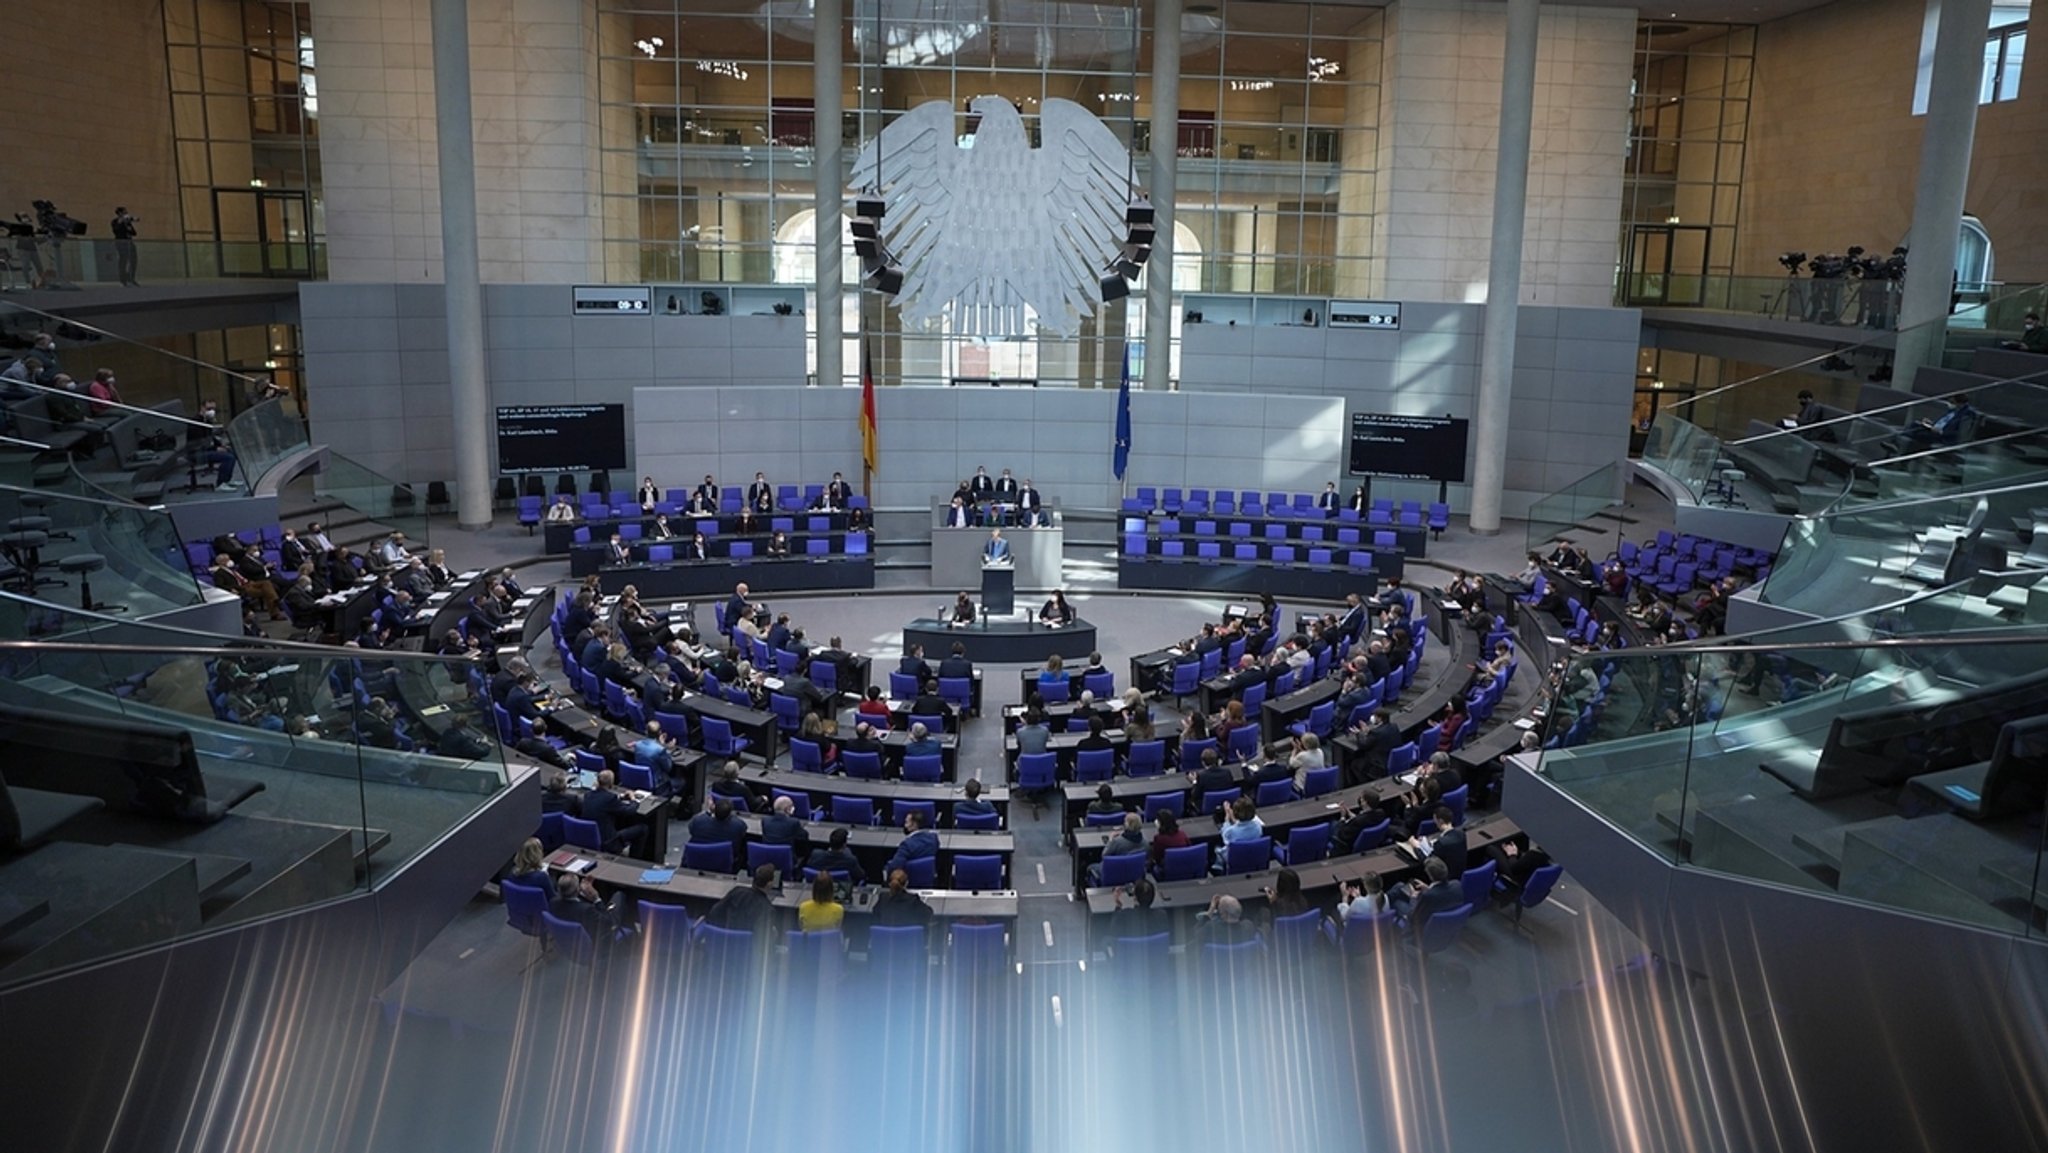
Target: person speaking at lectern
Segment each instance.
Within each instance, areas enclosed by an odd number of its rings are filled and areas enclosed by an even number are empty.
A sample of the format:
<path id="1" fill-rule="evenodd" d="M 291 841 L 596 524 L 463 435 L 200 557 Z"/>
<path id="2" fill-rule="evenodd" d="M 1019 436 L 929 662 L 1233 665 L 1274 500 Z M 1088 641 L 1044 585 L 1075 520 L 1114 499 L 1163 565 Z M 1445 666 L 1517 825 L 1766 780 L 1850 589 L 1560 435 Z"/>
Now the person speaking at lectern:
<path id="1" fill-rule="evenodd" d="M 1000 528 L 992 530 L 989 540 L 984 548 L 984 563 L 1008 562 L 1013 558 L 1009 543 L 1003 539 Z"/>

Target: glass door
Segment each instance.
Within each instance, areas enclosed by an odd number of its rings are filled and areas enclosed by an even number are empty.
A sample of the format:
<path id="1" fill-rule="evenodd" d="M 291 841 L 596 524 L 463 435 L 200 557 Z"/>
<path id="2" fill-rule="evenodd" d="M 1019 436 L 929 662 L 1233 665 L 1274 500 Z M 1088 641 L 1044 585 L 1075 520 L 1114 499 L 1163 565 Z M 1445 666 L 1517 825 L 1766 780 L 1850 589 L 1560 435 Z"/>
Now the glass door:
<path id="1" fill-rule="evenodd" d="M 310 277 L 314 273 L 310 197 L 306 190 L 251 188 L 214 188 L 213 193 L 216 257 L 221 276 Z"/>
<path id="2" fill-rule="evenodd" d="M 1707 226 L 1637 224 L 1629 235 L 1625 303 L 1640 306 L 1698 306 L 1703 302 L 1711 229 Z"/>

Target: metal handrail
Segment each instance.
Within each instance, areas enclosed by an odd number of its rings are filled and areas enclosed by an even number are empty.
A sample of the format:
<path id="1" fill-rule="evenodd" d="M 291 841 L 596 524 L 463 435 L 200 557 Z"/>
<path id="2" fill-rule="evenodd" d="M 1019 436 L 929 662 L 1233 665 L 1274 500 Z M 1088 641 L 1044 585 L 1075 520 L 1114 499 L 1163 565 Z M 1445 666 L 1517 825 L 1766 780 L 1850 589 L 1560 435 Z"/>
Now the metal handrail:
<path id="1" fill-rule="evenodd" d="M 2016 385 L 2041 389 L 2048 387 L 2048 370 L 2024 376 L 1988 381 L 1962 388 L 1944 391 L 1941 395 L 1920 397 L 1894 404 L 1819 421 L 1793 428 L 1781 428 L 1723 442 L 1738 446 L 1781 437 L 1801 434 L 1810 430 L 1825 428 L 1927 404 L 1941 404 L 1946 397 L 1973 394 L 1982 390 L 2009 385 Z"/>
<path id="2" fill-rule="evenodd" d="M 481 664 L 480 656 L 473 654 L 436 654 L 406 650 L 362 650 L 339 646 L 275 640 L 236 642 L 229 644 L 171 644 L 157 645 L 120 642 L 101 644 L 71 640 L 32 640 L 0 638 L 0 651 L 161 654 L 214 657 L 227 656 L 273 655 L 290 658 L 363 659 L 406 662 L 443 666 L 453 663 Z M 218 641 L 218 635 L 153 623 L 144 624 L 0 590 L 0 601 L 9 601 L 43 610 L 55 609 L 71 617 L 81 618 L 109 626 L 118 626 L 131 635 L 138 627 Z"/>

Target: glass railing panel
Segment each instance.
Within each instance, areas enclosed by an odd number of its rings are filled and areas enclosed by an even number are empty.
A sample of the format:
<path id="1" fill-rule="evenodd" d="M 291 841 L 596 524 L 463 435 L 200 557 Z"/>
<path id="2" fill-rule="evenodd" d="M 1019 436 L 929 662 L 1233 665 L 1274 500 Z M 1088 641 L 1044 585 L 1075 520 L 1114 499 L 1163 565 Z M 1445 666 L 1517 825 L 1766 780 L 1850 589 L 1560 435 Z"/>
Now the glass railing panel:
<path id="1" fill-rule="evenodd" d="M 1695 501 L 1703 500 L 1721 453 L 1721 441 L 1673 410 L 1662 410 L 1654 418 L 1642 455 L 1644 463 L 1654 466 L 1686 488 Z"/>
<path id="2" fill-rule="evenodd" d="M 145 286 L 242 277 L 302 279 L 325 274 L 325 244 L 316 242 L 274 243 L 223 241 L 137 240 L 135 246 L 135 280 Z M 112 238 L 69 238 L 57 246 L 42 241 L 39 252 L 47 277 L 44 287 L 83 287 L 121 284 L 120 255 Z"/>
<path id="3" fill-rule="evenodd" d="M 237 461 L 238 473 L 252 484 L 258 481 L 278 462 L 307 448 L 309 444 L 308 427 L 290 398 L 273 397 L 254 404 L 232 420 L 226 431 Z"/>
<path id="4" fill-rule="evenodd" d="M 0 593 L 0 621 L 55 620 L 63 642 L 0 642 L 0 726 L 12 751 L 34 750 L 53 731 L 65 742 L 63 756 L 11 756 L 6 775 L 10 788 L 100 797 L 104 806 L 53 831 L 53 839 L 73 844 L 60 857 L 97 869 L 90 844 L 133 845 L 195 861 L 204 895 L 174 879 L 164 885 L 172 910 L 153 935 L 120 924 L 104 935 L 105 952 L 66 960 L 87 961 L 210 928 L 359 892 L 392 874 L 471 816 L 509 783 L 503 755 L 481 697 L 482 668 L 472 662 L 421 655 L 242 641 L 85 614 Z M 20 976 L 0 949 L 0 984 Z"/>
<path id="5" fill-rule="evenodd" d="M 55 602 L 95 606 L 102 611 L 150 615 L 200 603 L 204 598 L 189 570 L 174 523 L 163 511 L 67 492 L 62 488 L 0 487 L 0 550 L 14 570 L 9 579 L 16 589 L 34 589 L 37 597 Z M 47 625 L 34 635 L 52 635 Z M 31 635 L 15 632 L 0 636 Z"/>
<path id="6" fill-rule="evenodd" d="M 265 392 L 266 380 L 129 339 L 92 325 L 0 299 L 0 323 L 19 333 L 51 335 L 52 347 L 25 351 L 44 363 L 39 384 L 0 382 L 0 394 L 14 403 L 15 436 L 57 447 L 44 463 L 70 463 L 88 485 L 111 497 L 157 504 L 167 492 L 215 488 L 221 462 L 214 452 L 233 448 L 230 441 L 214 444 L 221 427 Z M 96 396 L 90 391 L 101 369 L 112 375 L 111 395 Z M 75 394 L 61 386 L 60 373 L 76 384 Z M 247 470 L 236 468 L 232 480 L 241 487 Z"/>
<path id="7" fill-rule="evenodd" d="M 1687 783 L 1689 730 L 1667 732 L 1659 726 L 1666 694 L 1691 671 L 1691 662 L 1673 652 L 1664 660 L 1624 660 L 1599 653 L 1570 663 L 1556 682 L 1550 705 L 1540 771 L 1558 787 L 1613 823 L 1633 839 L 1672 861 L 1681 860 L 1684 801 Z"/>
<path id="8" fill-rule="evenodd" d="M 1588 686 L 1556 711 L 1538 772 L 1619 829 L 1674 863 L 2015 934 L 2036 932 L 2048 898 L 2039 885 L 2037 827 L 2043 806 L 2039 768 L 2048 758 L 2048 629 L 1871 640 L 1820 639 L 1842 621 L 1752 637 L 1740 645 L 1599 653 L 1573 660 L 1563 682 Z M 1864 625 L 1851 630 L 1876 638 L 1882 631 Z"/>
<path id="9" fill-rule="evenodd" d="M 1530 551 L 1537 551 L 1601 511 L 1619 503 L 1625 482 L 1624 465 L 1618 462 L 1596 470 L 1568 486 L 1533 502 L 1527 515 L 1528 531 L 1527 545 Z"/>
<path id="10" fill-rule="evenodd" d="M 1866 505 L 1817 517 L 1799 518 L 1790 524 L 1772 571 L 1757 594 L 1764 603 L 1827 619 L 1901 601 L 1940 586 L 1981 580 L 1981 575 L 2024 566 L 2018 526 L 2031 527 L 2034 509 L 2048 506 L 2048 485 L 2025 484 L 1980 492 Z M 1987 604 L 1978 611 L 1995 618 L 1997 606 Z"/>
<path id="11" fill-rule="evenodd" d="M 315 493 L 322 498 L 339 500 L 381 525 L 405 534 L 409 547 L 420 548 L 429 543 L 429 522 L 425 512 L 425 493 L 386 477 L 347 457 L 330 450 L 324 454 L 320 470 L 314 474 Z"/>

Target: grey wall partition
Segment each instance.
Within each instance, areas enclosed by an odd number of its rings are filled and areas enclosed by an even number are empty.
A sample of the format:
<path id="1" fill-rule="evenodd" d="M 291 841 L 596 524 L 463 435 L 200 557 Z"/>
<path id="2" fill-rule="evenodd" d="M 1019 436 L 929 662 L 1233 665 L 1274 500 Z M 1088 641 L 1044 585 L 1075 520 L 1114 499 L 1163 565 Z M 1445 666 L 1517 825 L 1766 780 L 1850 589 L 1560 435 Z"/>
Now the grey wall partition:
<path id="1" fill-rule="evenodd" d="M 982 554 L 990 536 L 985 528 L 940 528 L 940 515 L 933 514 L 931 582 L 934 588 L 968 590 L 980 602 Z M 1063 586 L 1064 528 L 1058 525 L 1040 528 L 1004 528 L 1004 535 L 1012 548 L 1015 590 L 1048 590 Z M 1017 608 L 1036 613 L 1038 602 L 1027 605 L 1020 594 Z"/>
<path id="2" fill-rule="evenodd" d="M 805 388 L 804 316 L 572 316 L 570 285 L 490 285 L 484 291 L 493 404 L 627 403 L 630 472 L 680 486 L 710 472 L 734 484 L 763 469 L 779 482 L 821 481 L 837 469 L 858 484 L 857 388 Z M 1185 325 L 1178 392 L 1133 391 L 1133 443 L 1127 485 L 1314 491 L 1343 476 L 1350 411 L 1473 417 L 1482 308 L 1474 305 L 1409 303 L 1399 332 L 1217 324 Z M 314 439 L 395 478 L 419 483 L 453 476 L 440 285 L 314 283 L 303 286 L 302 309 Z M 874 498 L 884 508 L 924 508 L 980 465 L 1032 477 L 1045 496 L 1069 510 L 1114 507 L 1123 492 L 1110 470 L 1117 393 L 1108 389 L 883 387 L 877 391 L 881 457 Z M 1532 502 L 1625 455 L 1640 323 L 1636 310 L 1523 306 L 1519 319 L 1504 514 L 1519 518 Z M 1438 495 L 1435 482 L 1378 480 L 1375 496 L 1430 501 Z M 1464 485 L 1453 485 L 1451 506 L 1464 510 Z"/>
<path id="3" fill-rule="evenodd" d="M 794 387 L 806 381 L 804 316 L 573 316 L 571 285 L 485 285 L 486 353 L 493 406 L 568 402 L 630 404 L 634 389 L 651 385 Z M 416 483 L 453 479 L 453 427 L 448 396 L 443 292 L 440 284 L 369 284 L 324 282 L 302 285 L 302 318 L 313 438 L 389 477 Z M 636 423 L 628 411 L 628 456 L 633 455 Z"/>
<path id="4" fill-rule="evenodd" d="M 1108 390 L 905 387 L 877 389 L 878 466 L 873 497 L 881 508 L 927 508 L 982 465 L 994 476 L 1007 467 L 1064 509 L 1115 507 L 1122 491 L 1111 470 L 1117 393 Z M 723 484 L 744 484 L 761 470 L 776 484 L 824 482 L 835 470 L 859 484 L 858 389 L 759 388 L 635 390 L 632 401 L 640 451 L 635 473 L 653 475 L 663 486 L 687 486 L 711 472 Z M 1314 491 L 1336 475 L 1346 416 L 1341 398 L 1284 396 L 1253 397 L 1134 392 L 1130 484 Z"/>
<path id="5" fill-rule="evenodd" d="M 1318 394 L 1343 397 L 1354 411 L 1475 417 L 1483 305 L 1404 302 L 1399 332 L 1320 327 L 1184 324 L 1180 388 L 1184 392 Z M 1522 518 L 1531 502 L 1625 456 L 1638 353 L 1640 314 L 1637 310 L 1524 306 L 1519 311 L 1503 506 L 1504 516 Z M 1437 498 L 1435 482 L 1379 480 L 1372 484 L 1374 495 L 1429 502 Z M 1450 504 L 1463 512 L 1468 485 L 1451 485 Z"/>

